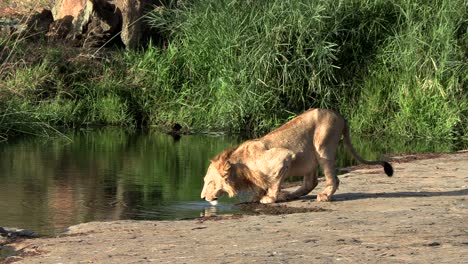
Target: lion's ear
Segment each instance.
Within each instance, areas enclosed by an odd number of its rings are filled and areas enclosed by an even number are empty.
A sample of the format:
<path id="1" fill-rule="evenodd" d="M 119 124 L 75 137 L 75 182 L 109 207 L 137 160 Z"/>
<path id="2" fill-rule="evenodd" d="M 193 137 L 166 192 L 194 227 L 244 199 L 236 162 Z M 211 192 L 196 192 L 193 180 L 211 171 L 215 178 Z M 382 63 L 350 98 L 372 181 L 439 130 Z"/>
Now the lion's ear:
<path id="1" fill-rule="evenodd" d="M 225 172 L 221 175 L 225 178 L 227 178 L 228 177 L 230 173 L 229 173 L 232 167 L 232 163 L 230 161 L 226 160 L 223 165 L 223 172 Z"/>

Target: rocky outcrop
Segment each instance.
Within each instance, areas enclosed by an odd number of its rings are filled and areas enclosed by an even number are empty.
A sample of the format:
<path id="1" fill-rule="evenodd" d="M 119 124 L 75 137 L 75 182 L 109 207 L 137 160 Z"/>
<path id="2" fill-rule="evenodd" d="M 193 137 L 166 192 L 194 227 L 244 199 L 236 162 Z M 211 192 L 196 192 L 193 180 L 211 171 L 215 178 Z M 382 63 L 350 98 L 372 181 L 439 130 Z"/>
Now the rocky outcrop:
<path id="1" fill-rule="evenodd" d="M 84 10 L 85 10 L 90 1 L 86 0 L 56 0 L 54 7 L 52 9 L 54 20 L 58 20 L 68 16 L 70 16 L 74 18 L 78 18 L 83 11 Z"/>
<path id="2" fill-rule="evenodd" d="M 54 20 L 57 21 L 71 17 L 73 22 L 68 33 L 73 39 L 82 38 L 84 45 L 89 46 L 101 45 L 115 38 L 120 34 L 120 39 L 127 48 L 132 49 L 139 47 L 143 32 L 149 31 L 142 18 L 146 11 L 150 9 L 153 5 L 160 5 L 162 1 L 152 0 L 79 0 L 75 1 L 71 0 L 58 0 L 53 8 Z"/>
<path id="3" fill-rule="evenodd" d="M 150 31 L 150 27 L 145 24 L 143 17 L 147 11 L 151 9 L 154 5 L 160 5 L 165 1 L 157 0 L 56 0 L 51 11 L 46 10 L 33 16 L 32 23 L 16 20 L 14 21 L 6 20 L 4 23 L 0 18 L 0 31 L 4 34 L 9 34 L 21 32 L 38 31 L 43 32 L 47 38 L 54 39 L 62 39 L 73 40 L 76 45 L 88 47 L 91 46 L 100 46 L 110 43 L 120 42 L 124 44 L 126 48 L 131 49 L 139 47 L 141 43 L 142 37 L 148 35 Z"/>
<path id="4" fill-rule="evenodd" d="M 82 46 L 96 46 L 103 45 L 120 32 L 122 23 L 122 16 L 120 11 L 111 1 L 99 0 L 57 0 L 52 10 L 54 21 L 47 36 L 56 39 L 65 38 L 78 41 Z"/>
<path id="5" fill-rule="evenodd" d="M 57 0 L 52 8 L 52 12 L 54 21 L 51 27 L 51 32 L 49 32 L 49 36 L 55 38 L 60 38 L 67 37 L 70 33 L 74 37 L 82 34 L 85 26 L 89 22 L 86 17 L 89 17 L 90 10 L 92 10 L 92 3 L 87 0 Z"/>
<path id="6" fill-rule="evenodd" d="M 139 46 L 139 42 L 141 38 L 142 25 L 141 21 L 141 17 L 143 14 L 143 8 L 147 1 L 143 0 L 116 0 L 116 4 L 122 11 L 122 27 L 121 38 L 123 42 L 127 48 L 133 49 Z"/>

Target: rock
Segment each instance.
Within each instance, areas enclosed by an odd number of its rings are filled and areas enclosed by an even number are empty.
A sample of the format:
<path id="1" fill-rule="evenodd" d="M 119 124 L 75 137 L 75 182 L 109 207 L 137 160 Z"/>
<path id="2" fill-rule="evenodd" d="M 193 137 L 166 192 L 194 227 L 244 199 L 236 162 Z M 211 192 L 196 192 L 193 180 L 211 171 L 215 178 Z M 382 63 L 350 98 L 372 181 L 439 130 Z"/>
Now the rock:
<path id="1" fill-rule="evenodd" d="M 102 6 L 107 3 L 104 1 L 76 0 L 78 1 L 70 0 L 57 0 L 52 10 L 54 21 L 49 33 L 49 37 L 56 39 L 64 38 L 73 39 L 84 39 L 84 43 L 86 40 L 86 35 L 88 32 L 88 25 L 91 24 L 93 17 L 95 21 L 100 19 L 97 18 L 103 17 L 98 12 L 102 9 L 95 6 Z M 87 36 L 96 36 L 91 33 Z M 101 24 L 98 22 L 94 21 L 94 24 Z M 100 31 L 104 33 L 105 29 Z M 104 17 L 105 20 L 108 17 Z"/>
<path id="2" fill-rule="evenodd" d="M 177 1 L 151 0 L 56 0 L 51 10 L 44 10 L 33 15 L 13 16 L 5 18 L 0 18 L 0 34 L 3 36 L 8 36 L 14 33 L 20 33 L 29 38 L 33 37 L 34 39 L 45 36 L 50 39 L 54 40 L 65 39 L 78 46 L 93 47 L 98 47 L 110 43 L 119 43 L 124 45 L 128 49 L 133 49 L 137 48 L 153 34 L 151 27 L 147 24 L 143 17 L 145 13 L 155 6 L 161 5 L 167 2 L 175 3 Z"/>
<path id="3" fill-rule="evenodd" d="M 83 14 L 83 21 L 87 21 L 86 28 L 82 33 L 84 36 L 84 41 L 83 46 L 101 46 L 110 41 L 121 31 L 122 27 L 122 15 L 120 10 L 113 4 L 109 2 L 105 1 L 101 1 L 94 4 L 90 7 L 91 12 Z"/>
<path id="4" fill-rule="evenodd" d="M 30 33 L 39 33 L 43 35 L 48 32 L 50 24 L 53 22 L 53 16 L 51 11 L 46 9 L 44 9 L 39 13 L 33 14 L 27 21 L 27 27 Z"/>
<path id="5" fill-rule="evenodd" d="M 149 31 L 149 27 L 144 23 L 142 18 L 146 11 L 154 5 L 159 5 L 164 1 L 151 0 L 57 0 L 53 8 L 54 26 L 53 31 L 49 35 L 53 37 L 61 37 L 64 33 L 68 39 L 82 39 L 83 46 L 100 46 L 113 40 L 120 34 L 119 40 L 129 49 L 137 48 L 140 44 L 144 32 Z"/>
<path id="6" fill-rule="evenodd" d="M 23 18 L 23 21 L 21 21 L 21 24 L 25 25 L 25 29 L 23 33 L 26 38 L 34 40 L 40 39 L 44 38 L 49 30 L 49 28 L 53 21 L 53 17 L 51 11 L 45 9 L 40 12 L 37 12 L 28 17 Z"/>
<path id="7" fill-rule="evenodd" d="M 73 17 L 71 16 L 66 16 L 62 18 L 52 22 L 49 28 L 49 32 L 45 35 L 49 38 L 54 40 L 63 39 L 67 37 L 72 30 L 73 26 Z"/>
<path id="8" fill-rule="evenodd" d="M 87 5 L 92 4 L 90 1 L 86 0 L 56 0 L 55 3 L 54 7 L 52 9 L 53 17 L 55 21 L 58 20 L 62 19 L 68 16 L 71 16 L 77 22 L 78 18 L 82 12 L 86 9 Z"/>
<path id="9" fill-rule="evenodd" d="M 0 235 L 3 237 L 13 238 L 20 237 L 32 238 L 38 236 L 32 231 L 23 229 L 13 228 L 4 227 L 0 227 Z"/>
<path id="10" fill-rule="evenodd" d="M 114 0 L 115 5 L 117 9 L 121 11 L 121 32 L 120 37 L 127 49 L 133 49 L 137 48 L 142 44 L 142 40 L 145 35 L 150 34 L 151 30 L 150 26 L 145 23 L 143 17 L 149 10 L 155 6 L 159 6 L 167 3 L 165 2 L 170 2 L 174 4 L 177 1 L 171 0 Z"/>
<path id="11" fill-rule="evenodd" d="M 123 42 L 128 49 L 134 49 L 139 46 L 139 42 L 141 38 L 141 17 L 143 13 L 143 7 L 145 0 L 116 0 L 116 4 L 122 12 L 122 27 L 121 38 Z"/>
<path id="12" fill-rule="evenodd" d="M 176 123 L 175 123 L 172 128 L 172 130 L 167 133 L 168 135 L 172 136 L 173 140 L 176 142 L 180 140 L 182 135 L 182 130 L 181 132 L 182 126 L 180 124 Z M 210 202 L 213 206 L 214 204 Z"/>

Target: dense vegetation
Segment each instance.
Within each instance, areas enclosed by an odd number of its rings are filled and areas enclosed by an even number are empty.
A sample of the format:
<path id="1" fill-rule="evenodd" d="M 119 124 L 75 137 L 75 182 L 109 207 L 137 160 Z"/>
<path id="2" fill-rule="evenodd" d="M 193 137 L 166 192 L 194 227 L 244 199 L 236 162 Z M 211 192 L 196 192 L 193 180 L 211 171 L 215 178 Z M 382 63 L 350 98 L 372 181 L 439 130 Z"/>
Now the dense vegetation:
<path id="1" fill-rule="evenodd" d="M 20 39 L 1 39 L 3 63 L 0 69 L 0 137 L 18 133 L 50 133 L 55 128 L 95 125 L 118 125 L 128 127 L 170 126 L 176 121 L 191 131 L 223 131 L 261 134 L 311 107 L 324 107 L 338 110 L 349 119 L 353 130 L 362 134 L 436 138 L 467 138 L 468 132 L 468 31 L 468 8 L 464 0 L 352 0 L 348 1 L 332 0 L 299 1 L 279 0 L 266 1 L 246 0 L 195 0 L 179 2 L 178 6 L 156 8 L 147 19 L 165 38 L 141 51 L 99 52 L 88 58 L 69 54 L 74 52 L 50 46 L 44 51 L 30 50 Z M 18 60 L 33 54 L 41 54 L 40 59 Z"/>

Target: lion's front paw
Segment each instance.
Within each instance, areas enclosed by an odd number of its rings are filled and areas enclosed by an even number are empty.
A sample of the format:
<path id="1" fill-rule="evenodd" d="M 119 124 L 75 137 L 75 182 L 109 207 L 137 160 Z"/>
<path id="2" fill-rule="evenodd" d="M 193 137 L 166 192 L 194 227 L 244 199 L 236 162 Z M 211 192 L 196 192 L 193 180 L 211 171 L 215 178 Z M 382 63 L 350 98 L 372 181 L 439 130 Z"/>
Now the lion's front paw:
<path id="1" fill-rule="evenodd" d="M 331 197 L 326 194 L 322 193 L 321 193 L 317 195 L 317 201 L 322 202 L 327 202 L 331 201 Z"/>
<path id="2" fill-rule="evenodd" d="M 264 204 L 268 204 L 273 203 L 277 200 L 276 199 L 272 197 L 265 195 L 267 196 L 262 197 L 262 200 L 261 198 L 260 203 Z"/>

